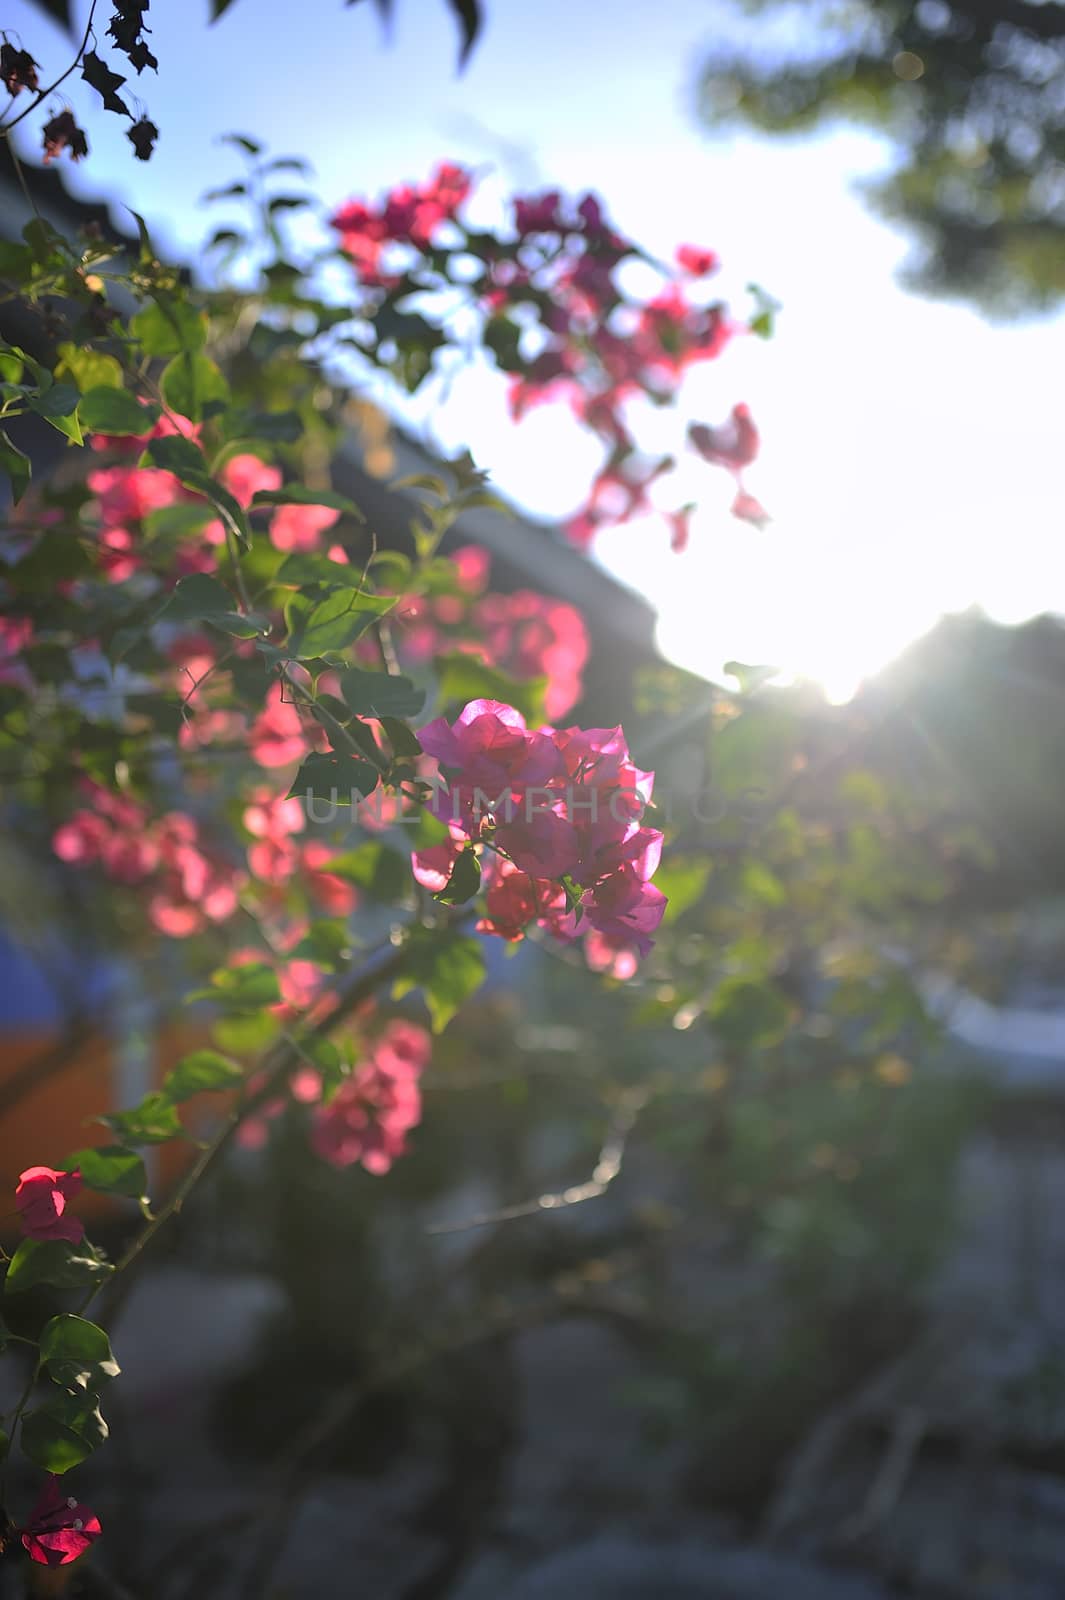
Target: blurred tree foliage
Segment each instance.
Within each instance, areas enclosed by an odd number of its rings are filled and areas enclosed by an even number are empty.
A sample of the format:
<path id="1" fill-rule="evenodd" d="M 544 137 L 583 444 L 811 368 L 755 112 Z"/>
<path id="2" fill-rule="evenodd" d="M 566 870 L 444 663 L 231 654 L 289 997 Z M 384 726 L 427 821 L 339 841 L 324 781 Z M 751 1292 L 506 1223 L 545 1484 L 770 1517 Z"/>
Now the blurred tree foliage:
<path id="1" fill-rule="evenodd" d="M 704 69 L 700 89 L 702 115 L 711 127 L 740 117 L 769 132 L 795 133 L 832 119 L 850 119 L 884 130 L 895 140 L 901 157 L 890 176 L 870 189 L 879 209 L 912 229 L 920 246 L 907 280 L 925 293 L 968 298 L 996 316 L 1051 308 L 1065 293 L 1065 7 L 1057 0 L 859 0 L 843 6 L 832 0 L 749 0 L 761 23 L 774 25 L 748 44 L 714 50 Z"/>

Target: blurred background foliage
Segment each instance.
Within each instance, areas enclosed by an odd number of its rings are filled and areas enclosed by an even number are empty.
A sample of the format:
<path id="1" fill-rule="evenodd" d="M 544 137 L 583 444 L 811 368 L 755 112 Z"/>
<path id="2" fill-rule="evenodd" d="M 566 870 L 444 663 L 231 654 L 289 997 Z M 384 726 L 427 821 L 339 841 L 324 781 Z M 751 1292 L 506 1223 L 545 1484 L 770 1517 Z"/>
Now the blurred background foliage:
<path id="1" fill-rule="evenodd" d="M 744 42 L 719 48 L 706 60 L 700 94 L 704 119 L 710 130 L 736 118 L 772 133 L 794 134 L 826 122 L 857 122 L 887 133 L 898 157 L 889 176 L 870 185 L 869 196 L 885 214 L 911 231 L 918 242 L 908 281 L 924 293 L 969 298 L 991 313 L 1008 314 L 1053 309 L 1065 290 L 1065 96 L 1065 6 L 1055 0 L 828 0 L 753 0 L 741 10 L 748 24 L 735 30 Z"/>

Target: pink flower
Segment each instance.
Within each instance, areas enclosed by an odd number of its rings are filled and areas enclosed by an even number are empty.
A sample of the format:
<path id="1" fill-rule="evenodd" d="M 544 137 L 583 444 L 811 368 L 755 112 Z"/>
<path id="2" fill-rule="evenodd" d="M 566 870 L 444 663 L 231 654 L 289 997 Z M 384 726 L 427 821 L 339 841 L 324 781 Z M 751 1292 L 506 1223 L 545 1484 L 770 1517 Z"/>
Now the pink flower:
<path id="1" fill-rule="evenodd" d="M 523 715 L 514 708 L 493 700 L 475 700 L 466 706 L 453 726 L 439 717 L 419 731 L 418 737 L 424 751 L 456 772 L 448 790 L 434 795 L 434 808 L 438 815 L 472 833 L 487 814 L 492 801 L 503 802 L 515 791 L 542 786 L 561 772 L 558 752 L 549 734 L 528 732 Z"/>
<path id="2" fill-rule="evenodd" d="M 335 856 L 336 850 L 321 840 L 310 840 L 303 847 L 301 867 L 308 891 L 324 911 L 334 916 L 346 916 L 353 910 L 358 902 L 358 895 L 355 886 L 338 875 L 323 870 L 324 864 Z"/>
<path id="3" fill-rule="evenodd" d="M 585 915 L 592 928 L 614 940 L 632 948 L 642 956 L 648 953 L 654 942 L 650 936 L 660 924 L 667 904 L 667 897 L 653 885 L 641 878 L 634 867 L 625 867 L 601 880 L 581 903 Z"/>
<path id="4" fill-rule="evenodd" d="M 549 881 L 534 879 L 507 859 L 499 859 L 493 864 L 485 900 L 488 915 L 477 924 L 478 931 L 493 934 L 512 942 L 522 939 L 529 924 L 537 920 L 555 932 L 558 920 L 566 915 L 566 896 L 559 886 Z"/>
<path id="5" fill-rule="evenodd" d="M 742 488 L 737 492 L 731 508 L 732 514 L 739 519 L 747 521 L 760 528 L 766 526 L 771 520 L 768 513 L 755 496 Z"/>
<path id="6" fill-rule="evenodd" d="M 591 970 L 607 973 L 616 979 L 627 980 L 634 975 L 638 966 L 638 953 L 632 946 L 613 939 L 592 929 L 587 933 L 584 943 L 585 958 Z"/>
<path id="7" fill-rule="evenodd" d="M 64 1566 L 76 1561 L 102 1533 L 101 1525 L 94 1513 L 71 1496 L 64 1496 L 59 1476 L 51 1475 L 47 1482 L 21 1533 L 22 1544 L 33 1561 L 51 1567 Z"/>
<path id="8" fill-rule="evenodd" d="M 697 277 L 707 276 L 717 270 L 719 263 L 718 257 L 714 251 L 682 243 L 675 251 L 675 260 L 681 269 Z"/>
<path id="9" fill-rule="evenodd" d="M 7 684 L 27 689 L 32 688 L 32 678 L 26 665 L 18 659 L 21 654 L 31 642 L 33 635 L 33 623 L 29 618 L 12 616 L 0 616 L 0 684 Z"/>
<path id="10" fill-rule="evenodd" d="M 302 552 L 319 550 L 322 544 L 322 534 L 339 520 L 340 512 L 325 506 L 300 504 L 281 505 L 274 513 L 270 527 L 270 539 L 277 549 L 287 552 Z"/>
<path id="11" fill-rule="evenodd" d="M 78 811 L 55 831 L 52 842 L 54 852 L 59 859 L 73 865 L 86 865 L 100 858 L 104 842 L 111 837 L 109 826 L 103 818 L 90 811 Z"/>
<path id="12" fill-rule="evenodd" d="M 322 1157 L 340 1168 L 359 1163 L 376 1176 L 387 1172 L 395 1160 L 405 1152 L 407 1133 L 421 1121 L 421 1097 L 417 1079 L 429 1059 L 430 1043 L 427 1033 L 414 1025 L 400 1021 L 390 1023 L 372 1047 L 369 1056 L 341 1086 L 330 1102 L 317 1111 L 310 1135 L 311 1147 Z"/>
<path id="13" fill-rule="evenodd" d="M 566 227 L 561 208 L 561 194 L 557 191 L 550 191 L 534 197 L 516 197 L 513 203 L 515 227 L 520 235 L 524 237 L 531 234 L 559 232 Z"/>
<path id="14" fill-rule="evenodd" d="M 578 833 L 573 823 L 552 809 L 540 809 L 527 799 L 511 822 L 501 824 L 496 831 L 496 841 L 518 868 L 536 878 L 556 880 L 575 869 L 579 860 L 580 848 Z"/>
<path id="15" fill-rule="evenodd" d="M 452 552 L 451 559 L 455 567 L 460 588 L 467 594 L 479 594 L 483 592 L 487 584 L 490 565 L 490 557 L 487 551 L 476 545 L 467 545 L 459 548 Z"/>
<path id="16" fill-rule="evenodd" d="M 667 513 L 667 522 L 670 528 L 671 540 L 671 550 L 675 553 L 682 553 L 687 548 L 690 538 L 690 521 L 695 506 L 689 504 L 679 510 Z"/>
<path id="17" fill-rule="evenodd" d="M 256 492 L 279 490 L 282 482 L 282 474 L 279 469 L 264 462 L 257 456 L 247 453 L 232 457 L 225 463 L 220 474 L 223 483 L 242 507 L 249 507 Z"/>
<path id="18" fill-rule="evenodd" d="M 414 851 L 411 856 L 413 876 L 418 883 L 432 893 L 437 894 L 446 888 L 459 855 L 463 847 L 460 841 L 449 840 Z"/>
<path id="19" fill-rule="evenodd" d="M 688 432 L 689 441 L 698 453 L 711 464 L 723 466 L 735 474 L 756 460 L 759 448 L 759 435 L 746 404 L 740 403 L 733 407 L 729 420 L 719 428 L 703 424 L 690 424 Z"/>
<path id="20" fill-rule="evenodd" d="M 16 1205 L 20 1213 L 23 1231 L 29 1238 L 37 1240 L 61 1240 L 76 1244 L 84 1237 L 84 1225 L 81 1220 L 66 1214 L 67 1202 L 77 1196 L 82 1187 L 80 1172 L 58 1171 L 49 1167 L 39 1166 L 27 1169 L 22 1173 L 15 1193 Z"/>
<path id="21" fill-rule="evenodd" d="M 310 746 L 297 708 L 291 699 L 284 699 L 281 683 L 276 683 L 269 688 L 263 710 L 253 723 L 250 732 L 250 749 L 253 759 L 262 767 L 271 769 L 290 765 L 302 760 Z"/>

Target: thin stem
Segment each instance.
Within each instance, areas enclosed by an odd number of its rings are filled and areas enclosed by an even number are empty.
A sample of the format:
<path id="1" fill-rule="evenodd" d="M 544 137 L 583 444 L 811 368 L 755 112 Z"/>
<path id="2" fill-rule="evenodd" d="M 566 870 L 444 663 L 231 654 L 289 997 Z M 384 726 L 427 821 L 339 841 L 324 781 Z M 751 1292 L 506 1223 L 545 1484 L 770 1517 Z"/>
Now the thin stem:
<path id="1" fill-rule="evenodd" d="M 111 1286 L 121 1275 L 126 1274 L 115 1298 L 110 1303 L 108 1320 L 112 1322 L 133 1281 L 133 1274 L 127 1272 L 167 1220 L 179 1212 L 194 1188 L 229 1146 L 242 1124 L 276 1094 L 296 1066 L 304 1059 L 303 1046 L 290 1036 L 284 1038 L 268 1052 L 257 1074 L 263 1074 L 258 1087 L 237 1105 L 166 1202 L 134 1239 L 116 1264 L 115 1273 L 92 1289 L 80 1307 L 83 1313 L 105 1286 Z M 399 973 L 407 958 L 406 948 L 400 947 L 386 960 L 359 974 L 337 998 L 334 1007 L 307 1031 L 306 1040 L 325 1038 L 380 985 Z"/>
<path id="2" fill-rule="evenodd" d="M 38 1358 L 33 1367 L 25 1386 L 13 1412 L 9 1432 L 10 1441 L 13 1446 L 15 1433 L 38 1378 L 40 1370 L 40 1359 Z M 11 1452 L 10 1447 L 0 1470 L 0 1505 L 6 1500 L 7 1470 Z"/>
<path id="3" fill-rule="evenodd" d="M 71 64 L 54 82 L 38 92 L 37 97 L 21 112 L 9 122 L 0 124 L 0 132 L 6 137 L 15 126 L 34 111 L 48 96 L 63 83 L 78 66 L 85 52 L 92 30 L 97 0 L 92 0 L 84 34 L 74 60 Z"/>
<path id="4" fill-rule="evenodd" d="M 13 144 L 9 142 L 9 153 L 23 194 L 27 204 L 37 219 L 40 220 L 40 212 L 28 186 L 23 167 Z"/>

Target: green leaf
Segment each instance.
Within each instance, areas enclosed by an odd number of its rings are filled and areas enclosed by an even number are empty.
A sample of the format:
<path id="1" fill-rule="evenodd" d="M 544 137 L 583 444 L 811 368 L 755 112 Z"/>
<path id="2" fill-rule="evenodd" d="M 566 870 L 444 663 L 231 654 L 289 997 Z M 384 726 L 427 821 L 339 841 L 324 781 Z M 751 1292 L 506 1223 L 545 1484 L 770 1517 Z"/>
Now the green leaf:
<path id="1" fill-rule="evenodd" d="M 341 689 L 345 702 L 354 714 L 372 716 L 376 718 L 416 716 L 423 708 L 426 695 L 404 676 L 351 668 L 341 676 Z"/>
<path id="2" fill-rule="evenodd" d="M 60 1393 L 53 1396 L 38 1408 L 24 1416 L 21 1428 L 21 1447 L 26 1456 L 44 1471 L 60 1475 L 81 1463 L 107 1439 L 109 1431 L 94 1397 Z"/>
<path id="3" fill-rule="evenodd" d="M 58 353 L 61 358 L 56 368 L 56 377 L 68 373 L 83 395 L 93 388 L 101 387 L 121 389 L 123 385 L 122 369 L 116 358 L 93 349 L 66 342 L 58 345 Z"/>
<path id="4" fill-rule="evenodd" d="M 167 1095 L 157 1091 L 145 1097 L 137 1107 L 127 1111 L 112 1113 L 98 1119 L 113 1130 L 123 1142 L 135 1145 L 162 1143 L 184 1135 L 185 1131 L 173 1104 Z"/>
<path id="5" fill-rule="evenodd" d="M 279 1003 L 281 998 L 277 977 L 273 969 L 264 963 L 253 962 L 218 969 L 212 974 L 210 988 L 193 992 L 188 998 L 192 1000 L 209 999 L 230 1012 L 257 1011 L 267 1006 Z"/>
<path id="6" fill-rule="evenodd" d="M 54 1317 L 45 1325 L 40 1337 L 40 1359 L 53 1381 L 65 1388 L 82 1390 L 91 1395 L 97 1395 L 102 1384 L 116 1377 L 121 1370 L 113 1354 L 106 1331 L 81 1316 L 65 1313 Z"/>
<path id="7" fill-rule="evenodd" d="M 82 427 L 77 417 L 78 400 L 83 397 L 73 384 L 54 384 L 29 402 L 30 410 L 41 416 L 57 430 L 78 445 L 82 442 Z"/>
<path id="8" fill-rule="evenodd" d="M 182 354 L 175 357 L 164 370 L 161 377 L 161 390 L 165 401 L 172 410 L 194 422 L 200 422 L 226 409 L 230 399 L 229 385 L 217 365 L 203 354 Z"/>
<path id="9" fill-rule="evenodd" d="M 219 142 L 235 145 L 244 151 L 248 155 L 254 158 L 262 153 L 263 148 L 261 144 L 247 136 L 235 133 L 229 133 L 221 136 Z M 234 0 L 212 0 L 215 17 L 220 16 Z"/>
<path id="10" fill-rule="evenodd" d="M 184 301 L 165 299 L 148 305 L 131 319 L 130 328 L 145 354 L 155 357 L 182 355 L 194 355 L 202 349 L 206 342 L 208 329 L 207 317 L 202 311 Z"/>
<path id="11" fill-rule="evenodd" d="M 298 412 L 290 410 L 284 411 L 258 411 L 233 409 L 229 412 L 224 420 L 226 437 L 231 440 L 261 441 L 272 444 L 297 442 L 303 436 L 303 422 Z"/>
<path id="12" fill-rule="evenodd" d="M 142 526 L 147 536 L 152 539 L 185 538 L 198 534 L 216 515 L 214 508 L 201 502 L 179 501 L 156 508 L 142 517 Z"/>
<path id="13" fill-rule="evenodd" d="M 238 1012 L 213 1019 L 210 1029 L 211 1036 L 221 1049 L 242 1054 L 258 1054 L 272 1043 L 279 1033 L 280 1025 L 277 1018 L 268 1011 Z"/>
<path id="14" fill-rule="evenodd" d="M 381 717 L 383 727 L 392 746 L 394 754 L 398 757 L 418 757 L 422 755 L 422 748 L 416 734 L 405 723 L 391 716 Z"/>
<path id="15" fill-rule="evenodd" d="M 234 611 L 225 614 L 213 615 L 206 620 L 212 625 L 230 636 L 244 639 L 259 638 L 267 634 L 273 625 L 273 618 L 263 613 L 257 612 L 239 613 Z"/>
<path id="16" fill-rule="evenodd" d="M 224 523 L 235 538 L 240 549 L 246 550 L 250 547 L 251 535 L 245 512 L 231 492 L 208 473 L 185 467 L 177 474 L 183 483 L 206 497 L 220 514 Z"/>
<path id="17" fill-rule="evenodd" d="M 315 659 L 347 650 L 382 613 L 381 601 L 386 597 L 363 596 L 349 589 L 341 589 L 313 607 L 298 621 L 296 632 L 288 647 L 294 658 L 300 660 Z M 388 609 L 395 603 L 393 597 L 388 597 Z"/>
<path id="18" fill-rule="evenodd" d="M 654 883 L 668 898 L 668 916 L 671 920 L 678 917 L 701 898 L 709 878 L 712 865 L 708 862 L 695 863 L 678 858 L 670 859 L 667 851 L 667 857 L 656 873 Z"/>
<path id="19" fill-rule="evenodd" d="M 143 1159 L 135 1151 L 122 1146 L 108 1146 L 96 1148 L 87 1148 L 76 1152 L 68 1158 L 68 1170 L 79 1169 L 84 1185 L 97 1192 L 115 1194 L 140 1199 L 147 1193 L 147 1175 Z"/>
<path id="20" fill-rule="evenodd" d="M 184 622 L 205 621 L 234 612 L 234 597 L 219 580 L 206 573 L 194 573 L 180 580 L 158 615 L 169 622 Z"/>
<path id="21" fill-rule="evenodd" d="M 295 948 L 292 953 L 295 958 L 309 960 L 333 970 L 350 960 L 351 948 L 351 935 L 345 923 L 341 919 L 320 918 L 311 923 L 305 936 Z"/>
<path id="22" fill-rule="evenodd" d="M 368 842 L 355 849 L 332 858 L 324 864 L 321 870 L 355 883 L 374 898 L 392 906 L 409 897 L 413 881 L 408 857 L 381 843 Z"/>
<path id="23" fill-rule="evenodd" d="M 82 1288 L 93 1286 L 112 1273 L 114 1269 L 100 1250 L 84 1241 L 74 1244 L 64 1241 L 40 1241 L 25 1239 L 19 1246 L 9 1266 L 4 1286 L 5 1293 L 22 1293 L 38 1284 L 48 1284 L 62 1288 Z"/>
<path id="24" fill-rule="evenodd" d="M 179 435 L 168 435 L 152 440 L 147 444 L 142 462 L 171 472 L 180 477 L 187 473 L 199 476 L 207 475 L 207 462 L 202 450 L 192 440 Z"/>
<path id="25" fill-rule="evenodd" d="M 446 887 L 435 895 L 434 899 L 446 905 L 458 905 L 467 902 L 479 891 L 481 883 L 481 863 L 473 847 L 466 847 L 458 856 Z"/>
<path id="26" fill-rule="evenodd" d="M 480 945 L 475 938 L 445 934 L 439 930 L 415 928 L 407 947 L 406 971 L 393 984 L 393 997 L 398 998 L 419 987 L 424 993 L 434 1032 L 440 1032 L 485 979 L 484 956 Z"/>
<path id="27" fill-rule="evenodd" d="M 31 468 L 29 458 L 12 443 L 4 431 L 0 429 L 0 469 L 7 477 L 10 483 L 13 503 L 17 504 L 25 493 L 29 485 L 31 477 Z"/>
<path id="28" fill-rule="evenodd" d="M 446 702 L 463 705 L 472 700 L 483 698 L 499 700 L 520 710 L 531 724 L 545 721 L 544 700 L 548 679 L 541 678 L 520 682 L 511 678 L 500 670 L 463 653 L 457 652 L 437 658 L 436 665 L 439 676 L 441 697 Z"/>
<path id="29" fill-rule="evenodd" d="M 361 589 L 364 577 L 357 568 L 332 560 L 329 556 L 308 552 L 295 552 L 285 558 L 272 580 L 279 585 L 305 589 L 317 585 L 327 587 L 331 592 L 343 587 L 349 589 Z M 368 600 L 386 598 L 367 595 Z M 395 603 L 391 595 L 388 599 L 389 606 Z"/>
<path id="30" fill-rule="evenodd" d="M 287 797 L 320 799 L 335 805 L 350 805 L 352 792 L 364 797 L 372 793 L 379 780 L 380 774 L 370 763 L 344 753 L 314 753 L 303 761 Z"/>
<path id="31" fill-rule="evenodd" d="M 329 489 L 316 489 L 293 483 L 276 490 L 260 490 L 255 493 L 252 503 L 252 507 L 292 504 L 322 506 L 336 510 L 354 517 L 361 522 L 365 522 L 365 517 L 357 505 L 350 498 Z"/>
<path id="32" fill-rule="evenodd" d="M 163 1093 L 176 1103 L 182 1102 L 199 1093 L 226 1090 L 243 1081 L 244 1073 L 239 1064 L 211 1049 L 199 1049 L 183 1057 L 166 1077 L 163 1084 Z"/>
<path id="33" fill-rule="evenodd" d="M 82 397 L 80 414 L 83 425 L 90 432 L 120 436 L 131 435 L 135 436 L 148 434 L 161 414 L 158 404 L 141 405 L 133 394 L 123 388 L 110 386 L 98 386 L 89 389 Z"/>

